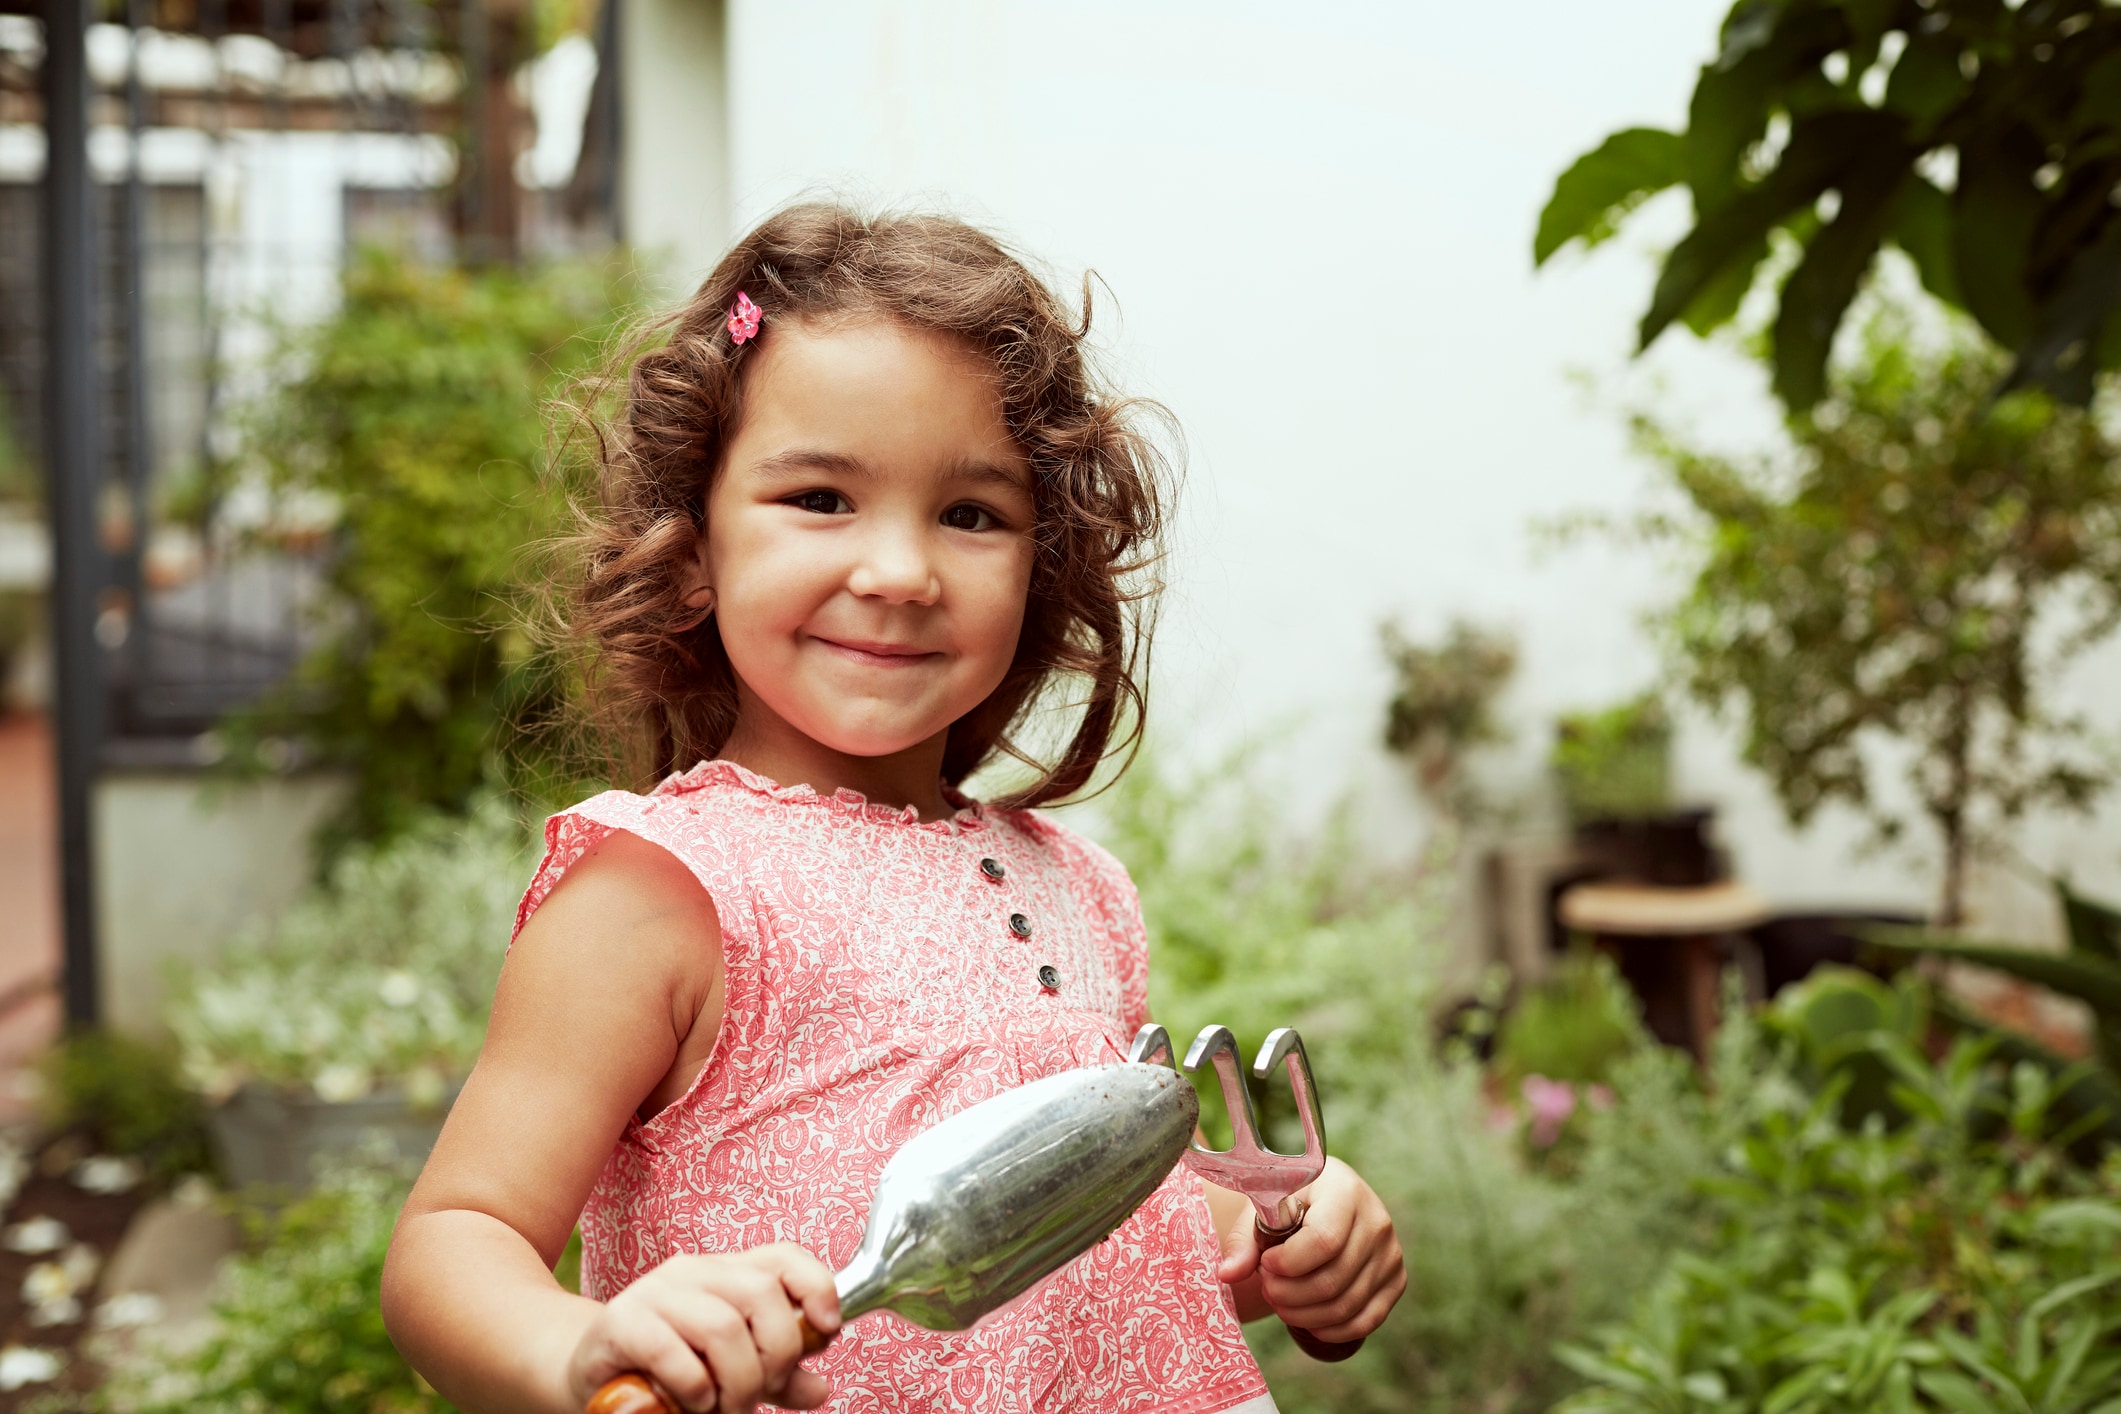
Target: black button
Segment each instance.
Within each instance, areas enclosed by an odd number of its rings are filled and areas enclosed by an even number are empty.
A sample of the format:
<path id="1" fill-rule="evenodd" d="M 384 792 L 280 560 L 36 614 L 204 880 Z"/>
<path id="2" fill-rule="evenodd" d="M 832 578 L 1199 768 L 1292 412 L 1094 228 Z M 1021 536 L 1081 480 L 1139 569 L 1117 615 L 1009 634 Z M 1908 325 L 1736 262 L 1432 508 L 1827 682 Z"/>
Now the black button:
<path id="1" fill-rule="evenodd" d="M 1040 966 L 1037 974 L 1040 985 L 1043 989 L 1057 991 L 1060 985 L 1060 978 L 1056 969 L 1050 964 Z"/>
<path id="2" fill-rule="evenodd" d="M 1028 939 L 1031 935 L 1033 930 L 1029 919 L 1021 913 L 1012 913 L 1008 920 L 1008 926 L 1015 935 L 1021 939 Z"/>
<path id="3" fill-rule="evenodd" d="M 1002 864 L 996 858 L 988 857 L 980 859 L 979 866 L 983 874 L 992 881 L 999 881 L 1004 878 L 1006 872 Z"/>

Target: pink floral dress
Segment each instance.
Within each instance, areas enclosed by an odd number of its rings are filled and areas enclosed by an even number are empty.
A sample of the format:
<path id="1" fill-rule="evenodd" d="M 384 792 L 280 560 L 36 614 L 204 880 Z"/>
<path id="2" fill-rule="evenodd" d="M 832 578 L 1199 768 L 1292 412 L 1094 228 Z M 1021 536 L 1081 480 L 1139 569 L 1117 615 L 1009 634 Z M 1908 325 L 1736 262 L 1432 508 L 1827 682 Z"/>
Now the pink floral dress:
<path id="1" fill-rule="evenodd" d="M 630 1122 L 582 1213 L 584 1292 L 606 1300 L 670 1256 L 794 1241 L 838 1268 L 853 1256 L 879 1171 L 904 1140 L 970 1104 L 1066 1068 L 1117 1061 L 1145 1015 L 1146 949 L 1137 896 L 1123 868 L 1103 850 L 1040 815 L 963 805 L 950 820 L 924 822 L 846 791 L 823 798 L 807 787 L 782 788 L 732 763 L 714 760 L 665 782 L 648 796 L 609 791 L 549 820 L 546 856 L 519 909 L 518 931 L 572 863 L 614 829 L 656 842 L 690 867 L 717 906 L 726 971 L 725 1017 L 713 1052 L 687 1095 L 646 1122 Z M 886 1312 L 859 1321 L 811 1364 L 832 1381 L 835 1414 L 883 1411 L 1194 1414 L 1273 1409 L 1215 1270 L 1218 1248 L 1199 1182 L 1181 1166 L 1121 1229 L 1021 1302 L 965 1333 L 929 1332 Z"/>

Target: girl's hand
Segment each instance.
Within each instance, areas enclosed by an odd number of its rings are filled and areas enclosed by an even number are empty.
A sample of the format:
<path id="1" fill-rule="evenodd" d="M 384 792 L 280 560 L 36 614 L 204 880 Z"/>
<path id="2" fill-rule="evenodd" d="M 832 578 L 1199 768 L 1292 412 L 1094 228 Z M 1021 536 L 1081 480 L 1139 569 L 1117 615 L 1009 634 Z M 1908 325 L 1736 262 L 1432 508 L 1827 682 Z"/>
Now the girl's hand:
<path id="1" fill-rule="evenodd" d="M 1407 1286 L 1402 1250 L 1389 1215 L 1374 1191 L 1348 1165 L 1329 1157 L 1321 1175 L 1297 1196 L 1310 1203 L 1300 1231 L 1262 1256 L 1249 1218 L 1228 1230 L 1218 1275 L 1225 1284 L 1238 1284 L 1257 1273 L 1259 1293 L 1288 1326 L 1308 1331 L 1330 1343 L 1365 1338 L 1381 1325 Z"/>
<path id="2" fill-rule="evenodd" d="M 804 1315 L 818 1332 L 831 1335 L 841 1324 L 833 1273 L 811 1253 L 791 1243 L 779 1243 L 729 1255 L 687 1255 L 669 1259 L 607 1303 L 577 1344 L 566 1369 L 569 1393 L 577 1410 L 609 1379 L 636 1370 L 654 1379 L 687 1411 L 748 1414 L 763 1400 L 792 1409 L 812 1409 L 825 1401 L 830 1389 L 823 1377 L 797 1365 L 804 1352 L 798 1317 Z"/>

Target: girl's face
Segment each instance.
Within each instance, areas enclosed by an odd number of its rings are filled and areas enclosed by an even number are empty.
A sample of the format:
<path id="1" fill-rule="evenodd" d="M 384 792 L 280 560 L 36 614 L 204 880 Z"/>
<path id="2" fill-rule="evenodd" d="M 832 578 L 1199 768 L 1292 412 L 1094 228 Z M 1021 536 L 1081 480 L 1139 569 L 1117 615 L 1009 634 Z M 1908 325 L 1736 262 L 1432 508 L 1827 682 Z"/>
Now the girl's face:
<path id="1" fill-rule="evenodd" d="M 836 752 L 865 757 L 886 756 L 935 739 L 998 687 L 1012 660 L 1021 630 L 1033 559 L 1029 465 L 1009 433 L 991 374 L 971 351 L 946 338 L 879 318 L 825 323 L 776 322 L 758 348 L 747 374 L 745 414 L 708 496 L 701 581 L 712 588 L 722 642 L 743 690 L 743 713 L 763 707 L 812 740 Z"/>

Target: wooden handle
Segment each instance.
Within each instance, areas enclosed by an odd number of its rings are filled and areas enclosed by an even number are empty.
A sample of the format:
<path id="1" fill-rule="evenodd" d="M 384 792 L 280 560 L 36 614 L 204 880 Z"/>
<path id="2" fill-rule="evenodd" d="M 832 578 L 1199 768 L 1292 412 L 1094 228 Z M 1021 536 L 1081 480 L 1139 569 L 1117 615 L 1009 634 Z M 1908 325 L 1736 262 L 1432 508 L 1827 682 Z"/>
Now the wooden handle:
<path id="1" fill-rule="evenodd" d="M 628 1373 L 608 1381 L 596 1391 L 586 1406 L 585 1414 L 685 1414 L 677 1402 L 655 1382 L 638 1373 Z M 829 1345 L 833 1337 L 819 1332 L 800 1312 L 798 1317 L 804 1358 L 819 1353 Z M 769 1398 L 781 1391 L 777 1390 L 766 1391 Z"/>
<path id="2" fill-rule="evenodd" d="M 584 1414 L 684 1414 L 679 1406 L 658 1386 L 642 1375 L 629 1373 L 610 1380 L 597 1390 L 588 1403 Z"/>
<path id="3" fill-rule="evenodd" d="M 1363 1346 L 1364 1338 L 1340 1342 L 1326 1340 L 1306 1329 L 1289 1326 L 1290 1334 L 1300 1348 L 1314 1359 L 1324 1362 L 1339 1362 L 1350 1358 Z M 1262 1253 L 1285 1242 L 1303 1227 L 1303 1213 L 1299 1211 L 1294 1222 L 1283 1228 L 1269 1228 L 1255 1221 L 1255 1235 Z"/>

